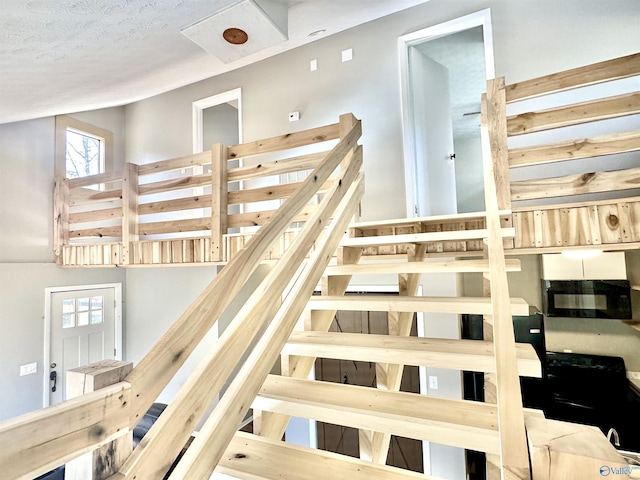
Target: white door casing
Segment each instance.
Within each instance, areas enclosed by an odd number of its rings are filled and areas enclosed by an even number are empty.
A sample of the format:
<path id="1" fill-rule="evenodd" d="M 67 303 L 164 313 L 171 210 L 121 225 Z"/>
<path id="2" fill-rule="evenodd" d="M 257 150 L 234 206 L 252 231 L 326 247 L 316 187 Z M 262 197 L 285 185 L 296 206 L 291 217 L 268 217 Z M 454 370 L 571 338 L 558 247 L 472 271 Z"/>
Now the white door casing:
<path id="1" fill-rule="evenodd" d="M 105 284 L 99 285 L 46 288 L 45 293 L 45 314 L 43 398 L 43 407 L 59 403 L 65 399 L 65 378 L 67 370 L 105 359 L 113 359 L 122 360 L 122 284 Z M 51 378 L 51 372 L 56 372 L 56 392 L 51 392 L 54 382 Z"/>
<path id="2" fill-rule="evenodd" d="M 491 20 L 490 8 L 446 22 L 401 36 L 398 40 L 398 52 L 400 72 L 403 139 L 406 197 L 406 209 L 408 218 L 419 215 L 416 209 L 419 200 L 416 186 L 414 181 L 418 176 L 416 169 L 415 132 L 413 122 L 414 114 L 413 110 L 414 102 L 411 90 L 410 57 L 411 47 L 427 41 L 481 26 L 483 30 L 485 58 L 486 79 L 495 78 Z"/>

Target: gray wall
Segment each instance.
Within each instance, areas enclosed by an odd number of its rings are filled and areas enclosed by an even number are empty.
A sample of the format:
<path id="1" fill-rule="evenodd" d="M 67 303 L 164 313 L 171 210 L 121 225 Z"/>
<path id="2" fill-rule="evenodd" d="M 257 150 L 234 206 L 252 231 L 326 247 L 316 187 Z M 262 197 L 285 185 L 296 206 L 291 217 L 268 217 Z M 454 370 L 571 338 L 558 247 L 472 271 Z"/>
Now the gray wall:
<path id="1" fill-rule="evenodd" d="M 48 287 L 125 282 L 125 271 L 113 269 L 61 269 L 54 264 L 53 241 L 54 134 L 55 130 L 55 118 L 48 118 L 0 125 L 0 324 L 3 334 L 0 338 L 0 377 L 4 392 L 0 397 L 0 420 L 18 415 L 42 406 L 42 391 L 44 326 L 44 289 Z M 114 164 L 119 169 L 124 159 L 124 108 L 114 108 L 72 115 L 81 120 L 114 132 Z M 19 377 L 19 365 L 36 362 L 38 370 L 36 374 Z"/>
<path id="2" fill-rule="evenodd" d="M 44 312 L 45 288 L 59 286 L 125 283 L 125 271 L 121 269 L 62 269 L 51 263 L 4 263 L 0 264 L 0 329 L 3 333 L 0 339 L 0 381 L 3 387 L 0 397 L 0 421 L 42 407 L 44 324 Z M 37 363 L 37 373 L 25 376 L 19 376 L 19 366 L 33 362 Z"/>

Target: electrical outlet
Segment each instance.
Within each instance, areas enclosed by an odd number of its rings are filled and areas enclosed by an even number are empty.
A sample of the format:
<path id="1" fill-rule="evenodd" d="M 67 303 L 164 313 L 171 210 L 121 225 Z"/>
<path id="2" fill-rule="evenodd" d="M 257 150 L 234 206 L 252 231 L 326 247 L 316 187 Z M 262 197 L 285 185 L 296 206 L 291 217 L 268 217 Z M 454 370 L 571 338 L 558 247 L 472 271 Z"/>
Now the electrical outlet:
<path id="1" fill-rule="evenodd" d="M 437 390 L 438 388 L 438 377 L 436 376 L 430 376 L 428 377 L 429 385 L 429 389 Z"/>
<path id="2" fill-rule="evenodd" d="M 299 120 L 300 116 L 299 112 L 295 111 L 297 112 L 293 112 L 289 113 L 289 120 L 290 122 L 297 121 Z"/>
<path id="3" fill-rule="evenodd" d="M 20 366 L 20 376 L 23 376 L 35 373 L 37 372 L 37 363 L 30 363 L 32 364 L 27 364 Z"/>
<path id="4" fill-rule="evenodd" d="M 310 71 L 316 71 L 318 68 L 318 64 L 316 59 L 314 59 L 310 61 Z"/>

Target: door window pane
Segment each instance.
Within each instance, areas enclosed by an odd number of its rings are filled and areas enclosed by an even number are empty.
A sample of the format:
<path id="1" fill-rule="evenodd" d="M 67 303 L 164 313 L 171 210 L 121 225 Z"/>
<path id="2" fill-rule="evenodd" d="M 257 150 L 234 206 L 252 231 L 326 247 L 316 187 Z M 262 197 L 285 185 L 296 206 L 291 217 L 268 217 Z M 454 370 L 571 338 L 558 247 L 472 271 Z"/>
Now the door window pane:
<path id="1" fill-rule="evenodd" d="M 88 311 L 89 309 L 90 304 L 90 300 L 87 296 L 87 298 L 81 298 L 77 299 L 77 311 Z"/>
<path id="2" fill-rule="evenodd" d="M 62 309 L 63 313 L 71 313 L 75 312 L 75 299 L 63 299 L 62 302 Z"/>
<path id="3" fill-rule="evenodd" d="M 103 311 L 101 310 L 92 310 L 91 313 L 91 324 L 98 324 L 103 322 Z"/>
<path id="4" fill-rule="evenodd" d="M 75 314 L 73 313 L 69 313 L 67 314 L 63 314 L 62 317 L 62 328 L 71 328 L 75 326 Z"/>
<path id="5" fill-rule="evenodd" d="M 77 315 L 77 322 L 78 326 L 85 326 L 89 324 L 89 313 L 88 311 L 86 312 L 78 312 Z"/>

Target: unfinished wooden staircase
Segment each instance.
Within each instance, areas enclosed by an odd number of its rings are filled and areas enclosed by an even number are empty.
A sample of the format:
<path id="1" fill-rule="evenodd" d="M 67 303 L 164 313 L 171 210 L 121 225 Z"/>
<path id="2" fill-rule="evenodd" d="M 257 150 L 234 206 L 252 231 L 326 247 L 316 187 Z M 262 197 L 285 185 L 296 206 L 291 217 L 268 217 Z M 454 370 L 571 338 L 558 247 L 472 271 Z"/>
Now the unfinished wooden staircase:
<path id="1" fill-rule="evenodd" d="M 521 299 L 502 297 L 506 292 L 506 272 L 519 270 L 518 260 L 505 261 L 503 256 L 485 259 L 425 261 L 428 242 L 485 239 L 500 251 L 504 236 L 509 236 L 510 229 L 493 228 L 491 235 L 484 229 L 388 236 L 344 238 L 338 251 L 338 265 L 326 268 L 322 284 L 322 295 L 312 297 L 307 304 L 303 331 L 293 331 L 282 351 L 282 375 L 268 375 L 252 405 L 255 412 L 254 435 L 238 434 L 221 460 L 219 470 L 239 478 L 281 478 L 282 472 L 278 465 L 285 461 L 291 478 L 327 478 L 325 473 L 310 466 L 331 464 L 332 478 L 425 478 L 412 472 L 385 467 L 391 435 L 444 444 L 483 452 L 502 458 L 497 461 L 507 478 L 530 478 L 528 457 L 518 376 L 541 376 L 540 363 L 531 345 L 515 345 L 510 315 L 528 315 L 528 305 Z M 498 398 L 502 405 L 441 398 L 399 391 L 404 365 L 427 366 L 498 374 Z M 506 324 L 509 329 L 496 327 L 495 342 L 409 337 L 415 312 L 466 313 L 486 315 Z M 281 442 L 290 415 L 359 429 L 360 461 L 318 450 L 306 449 Z M 418 295 L 422 274 L 481 272 L 492 275 L 495 294 L 489 297 L 431 297 Z M 372 362 L 376 364 L 376 388 L 310 380 L 309 376 L 317 357 Z M 388 311 L 390 335 L 327 333 L 337 311 Z M 353 275 L 393 273 L 398 275 L 399 292 L 398 296 L 344 295 Z M 396 243 L 408 246 L 407 262 L 359 263 L 363 248 L 373 245 L 387 245 Z M 305 460 L 291 463 L 283 458 L 284 451 L 295 457 L 302 455 Z M 494 222 L 500 222 L 496 210 Z M 434 223 L 422 218 L 424 224 Z M 277 459 L 272 466 L 269 458 Z"/>

